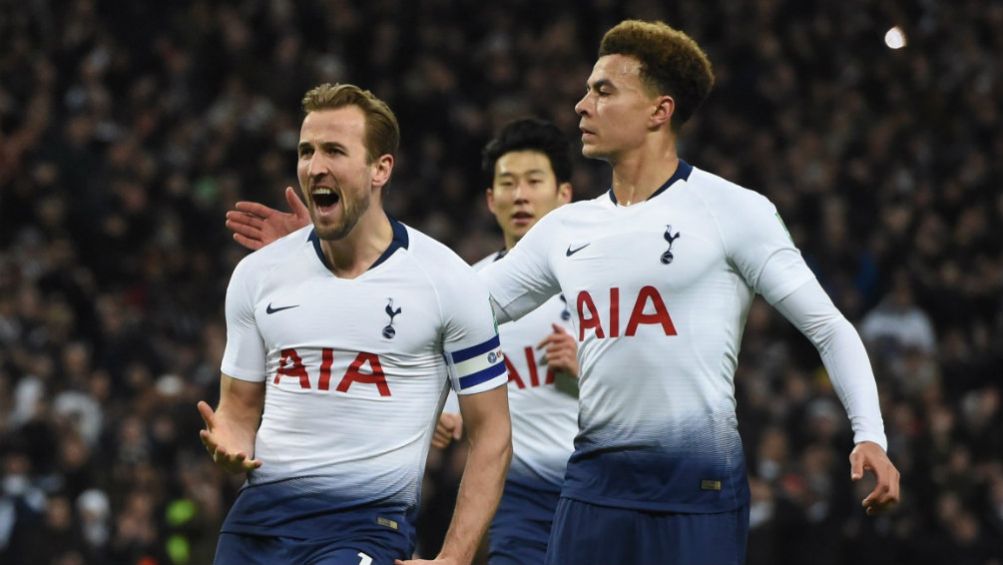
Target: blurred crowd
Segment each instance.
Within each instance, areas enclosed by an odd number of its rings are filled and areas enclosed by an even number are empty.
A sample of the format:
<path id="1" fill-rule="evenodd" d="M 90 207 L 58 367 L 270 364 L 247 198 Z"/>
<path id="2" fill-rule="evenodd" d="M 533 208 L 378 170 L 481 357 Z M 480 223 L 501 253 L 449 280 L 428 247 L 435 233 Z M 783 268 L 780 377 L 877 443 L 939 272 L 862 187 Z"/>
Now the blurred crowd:
<path id="1" fill-rule="evenodd" d="M 318 82 L 353 82 L 371 89 L 397 112 L 404 136 L 387 206 L 400 219 L 444 241 L 470 261 L 502 246 L 485 206 L 478 150 L 502 123 L 525 114 L 549 118 L 577 140 L 573 103 L 582 95 L 602 32 L 625 17 L 661 19 L 688 32 L 706 49 L 716 69 L 717 88 L 683 133 L 681 158 L 770 196 L 819 279 L 865 339 L 877 375 L 891 457 L 902 473 L 903 503 L 889 516 L 866 517 L 858 504 L 871 485 L 850 483 L 847 456 L 852 446 L 849 424 L 812 346 L 768 306 L 757 301 L 750 314 L 735 388 L 753 495 L 748 563 L 1003 565 L 1003 119 L 1003 3 L 976 0 L 896 2 L 587 0 L 479 2 L 456 0 L 250 0 L 210 1 L 36 0 L 0 3 L 0 563 L 12 565 L 184 565 L 210 562 L 219 524 L 242 480 L 216 471 L 198 440 L 197 399 L 215 401 L 225 332 L 222 305 L 229 273 L 246 251 L 231 242 L 222 215 L 240 198 L 282 206 L 281 189 L 293 184 L 301 95 Z M 449 516 L 463 450 L 430 454 L 420 529 L 420 553 L 434 553 Z M 595 197 L 609 187 L 606 165 L 578 159 L 574 180 L 576 199 Z M 882 38 L 896 24 L 907 38 L 904 49 L 889 50 Z"/>

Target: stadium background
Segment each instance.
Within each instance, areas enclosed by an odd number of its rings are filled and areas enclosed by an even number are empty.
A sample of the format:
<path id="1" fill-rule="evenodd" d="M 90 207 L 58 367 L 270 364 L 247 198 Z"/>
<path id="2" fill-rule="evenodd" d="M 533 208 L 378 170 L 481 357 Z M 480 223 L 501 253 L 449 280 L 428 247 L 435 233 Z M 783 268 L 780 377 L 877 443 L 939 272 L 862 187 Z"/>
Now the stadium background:
<path id="1" fill-rule="evenodd" d="M 602 0 L 486 3 L 442 0 L 157 2 L 153 1 L 0 1 L 0 564 L 177 564 L 209 562 L 218 525 L 240 482 L 216 472 L 197 439 L 196 399 L 214 400 L 225 332 L 221 305 L 230 270 L 246 252 L 229 239 L 222 215 L 238 199 L 257 199 L 282 208 L 281 189 L 292 182 L 302 93 L 321 81 L 351 81 L 372 89 L 396 110 L 404 141 L 387 204 L 397 217 L 450 244 L 469 261 L 500 247 L 500 237 L 483 203 L 478 149 L 505 120 L 530 114 L 552 119 L 574 140 L 578 122 L 571 107 L 583 91 L 601 33 L 624 17 L 660 18 L 688 32 L 707 50 L 715 67 L 718 86 L 679 144 L 683 159 L 770 196 L 826 289 L 867 340 L 880 388 L 891 454 L 902 473 L 903 503 L 894 514 L 869 520 L 858 507 L 863 491 L 848 482 L 849 427 L 812 347 L 766 305 L 751 310 L 737 382 L 741 428 L 749 458 L 753 498 L 749 563 L 1003 564 L 1003 189 L 1003 127 L 1003 3 L 972 0 L 671 2 Z M 463 452 L 456 449 L 430 457 L 420 538 L 423 554 L 434 553 L 449 515 Z M 595 197 L 608 186 L 606 165 L 578 160 L 574 178 L 577 198 Z M 895 24 L 905 31 L 907 46 L 889 50 L 882 37 Z"/>

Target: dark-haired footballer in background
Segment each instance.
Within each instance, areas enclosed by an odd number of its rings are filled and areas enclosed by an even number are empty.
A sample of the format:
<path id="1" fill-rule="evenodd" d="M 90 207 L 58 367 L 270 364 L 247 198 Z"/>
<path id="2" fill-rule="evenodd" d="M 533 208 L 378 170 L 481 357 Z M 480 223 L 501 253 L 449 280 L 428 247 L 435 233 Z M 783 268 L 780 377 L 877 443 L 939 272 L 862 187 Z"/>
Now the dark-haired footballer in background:
<path id="1" fill-rule="evenodd" d="M 554 296 L 523 318 L 499 326 L 499 333 L 509 372 L 509 401 L 512 424 L 513 458 L 502 499 L 489 531 L 489 565 L 543 565 L 547 544 L 577 426 L 577 381 L 565 381 L 578 375 L 577 346 L 567 303 L 563 296 Z M 488 206 L 501 228 L 505 247 L 475 264 L 474 269 L 479 270 L 503 258 L 537 222 L 553 210 L 571 200 L 570 143 L 555 125 L 537 119 L 524 119 L 507 124 L 483 150 L 483 168 L 491 183 L 486 192 Z M 461 420 L 451 396 L 442 415 L 433 446 L 442 447 L 459 434 Z"/>

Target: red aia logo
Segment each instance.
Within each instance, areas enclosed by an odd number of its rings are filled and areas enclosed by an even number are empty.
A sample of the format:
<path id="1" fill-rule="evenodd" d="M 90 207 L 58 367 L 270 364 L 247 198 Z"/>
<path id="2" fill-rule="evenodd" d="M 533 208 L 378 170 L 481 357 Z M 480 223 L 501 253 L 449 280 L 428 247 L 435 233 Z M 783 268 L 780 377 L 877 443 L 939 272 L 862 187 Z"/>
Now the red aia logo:
<path id="1" fill-rule="evenodd" d="M 583 341 L 587 329 L 593 330 L 596 338 L 602 339 L 607 337 L 620 337 L 620 288 L 614 287 L 609 290 L 609 311 L 605 327 L 591 294 L 587 291 L 581 291 L 577 298 L 577 310 L 579 318 L 579 341 Z M 634 336 L 639 326 L 644 324 L 661 326 L 665 336 L 675 336 L 677 332 L 663 300 L 657 289 L 652 286 L 645 286 L 640 289 L 633 306 L 625 331 L 623 336 Z"/>
<path id="2" fill-rule="evenodd" d="M 347 392 L 353 382 L 376 385 L 381 396 L 392 396 L 377 354 L 360 352 L 348 368 L 336 388 L 340 392 Z M 292 348 L 282 349 L 278 368 L 273 383 L 278 385 L 282 376 L 298 378 L 302 389 L 311 389 L 309 376 L 305 366 L 296 350 Z M 319 381 L 316 387 L 320 390 L 329 390 L 331 378 L 331 369 L 334 357 L 333 349 L 323 347 Z M 368 365 L 368 372 L 361 372 L 364 365 Z"/>

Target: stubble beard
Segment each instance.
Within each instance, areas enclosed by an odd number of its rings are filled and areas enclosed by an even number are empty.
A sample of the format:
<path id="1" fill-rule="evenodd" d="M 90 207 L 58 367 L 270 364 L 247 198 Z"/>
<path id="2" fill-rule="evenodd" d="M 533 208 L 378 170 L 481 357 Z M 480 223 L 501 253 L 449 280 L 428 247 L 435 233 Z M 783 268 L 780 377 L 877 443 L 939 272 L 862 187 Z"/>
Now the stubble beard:
<path id="1" fill-rule="evenodd" d="M 371 195 L 367 192 L 363 197 L 351 204 L 347 198 L 343 195 L 341 200 L 342 210 L 342 218 L 340 222 L 333 225 L 323 226 L 318 226 L 316 220 L 314 223 L 317 235 L 319 239 L 329 241 L 335 241 L 340 240 L 348 236 L 361 218 L 369 208 L 371 203 Z"/>

